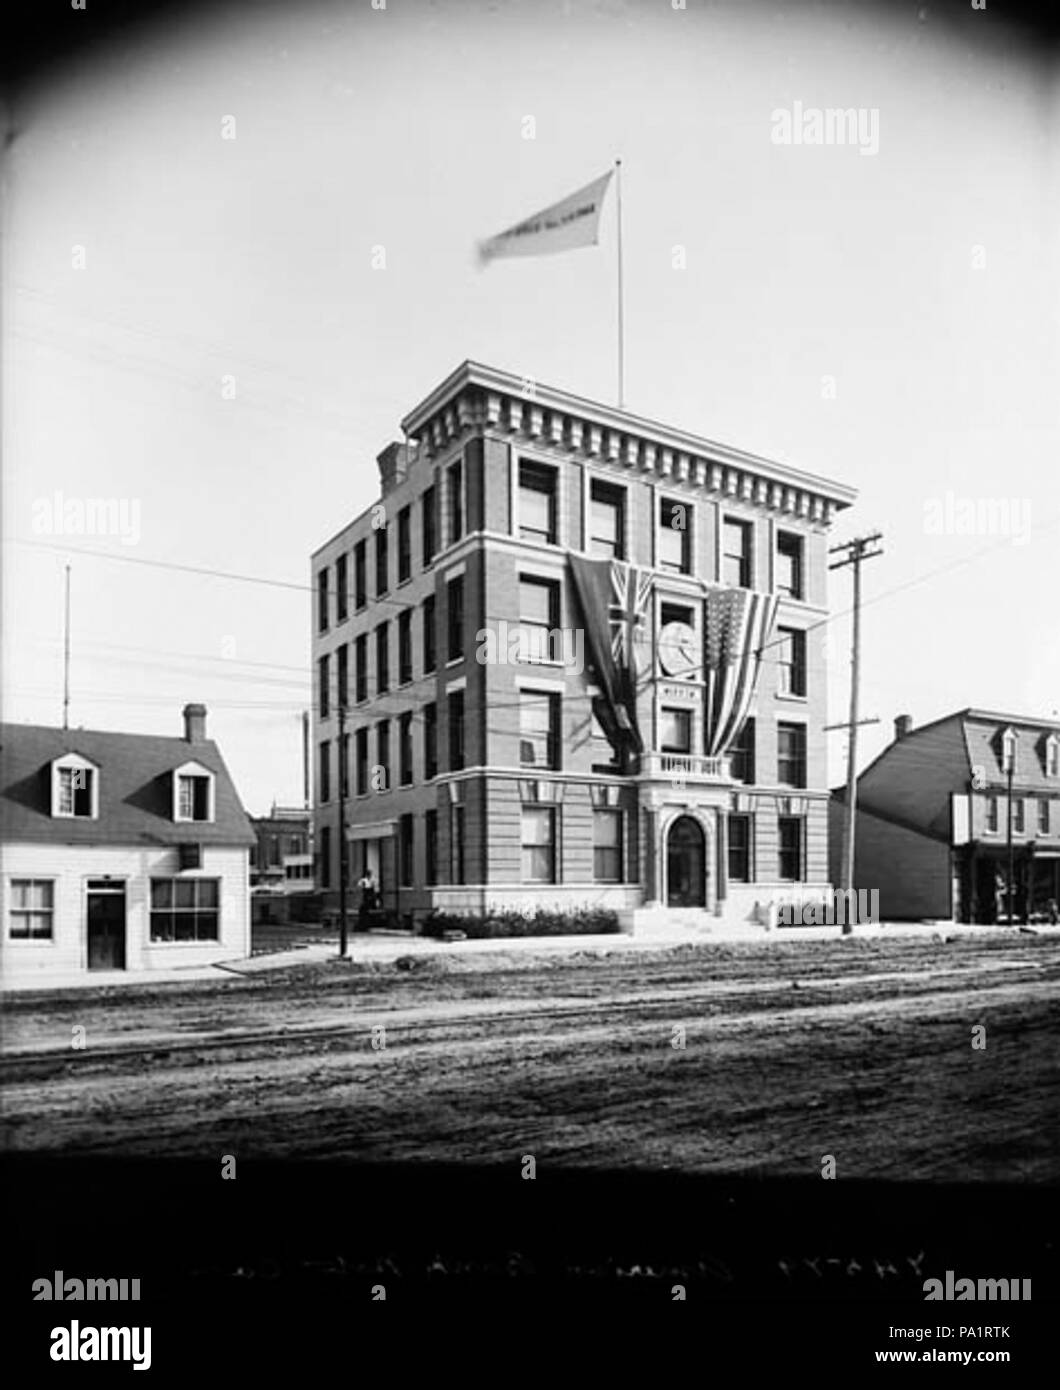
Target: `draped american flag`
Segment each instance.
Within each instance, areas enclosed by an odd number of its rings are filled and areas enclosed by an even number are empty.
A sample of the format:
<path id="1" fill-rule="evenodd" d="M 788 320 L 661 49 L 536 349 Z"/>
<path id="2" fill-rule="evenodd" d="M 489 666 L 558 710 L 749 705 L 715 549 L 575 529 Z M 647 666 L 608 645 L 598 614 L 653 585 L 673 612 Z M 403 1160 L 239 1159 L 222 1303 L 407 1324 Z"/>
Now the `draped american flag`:
<path id="1" fill-rule="evenodd" d="M 760 668 L 761 649 L 768 640 L 777 612 L 780 597 L 750 590 L 711 586 L 705 599 L 706 619 L 706 755 L 723 756 L 732 744 L 746 719 L 755 691 Z"/>

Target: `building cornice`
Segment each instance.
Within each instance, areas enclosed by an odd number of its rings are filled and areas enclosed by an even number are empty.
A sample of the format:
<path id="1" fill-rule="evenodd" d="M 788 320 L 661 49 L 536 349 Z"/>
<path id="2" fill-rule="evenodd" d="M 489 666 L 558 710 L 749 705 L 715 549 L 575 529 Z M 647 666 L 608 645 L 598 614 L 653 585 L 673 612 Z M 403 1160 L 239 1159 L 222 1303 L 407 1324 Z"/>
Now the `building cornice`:
<path id="1" fill-rule="evenodd" d="M 528 444 L 561 449 L 564 453 L 683 483 L 731 500 L 764 507 L 820 524 L 830 525 L 836 511 L 852 505 L 858 493 L 853 487 L 714 441 L 478 363 L 465 361 L 400 422 L 429 459 L 475 428 L 523 439 Z"/>

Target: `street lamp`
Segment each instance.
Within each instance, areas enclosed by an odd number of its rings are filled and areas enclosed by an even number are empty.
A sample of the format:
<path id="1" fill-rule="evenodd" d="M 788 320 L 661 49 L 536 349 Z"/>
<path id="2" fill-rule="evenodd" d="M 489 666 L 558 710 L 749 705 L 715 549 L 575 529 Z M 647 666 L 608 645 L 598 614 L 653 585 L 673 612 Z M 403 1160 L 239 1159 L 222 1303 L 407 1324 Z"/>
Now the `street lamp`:
<path id="1" fill-rule="evenodd" d="M 1003 737 L 1003 755 L 1004 769 L 1007 775 L 1007 924 L 1011 926 L 1013 922 L 1013 880 L 1014 876 L 1013 847 L 1013 781 L 1016 756 L 1016 741 L 1014 733 L 1010 729 Z"/>

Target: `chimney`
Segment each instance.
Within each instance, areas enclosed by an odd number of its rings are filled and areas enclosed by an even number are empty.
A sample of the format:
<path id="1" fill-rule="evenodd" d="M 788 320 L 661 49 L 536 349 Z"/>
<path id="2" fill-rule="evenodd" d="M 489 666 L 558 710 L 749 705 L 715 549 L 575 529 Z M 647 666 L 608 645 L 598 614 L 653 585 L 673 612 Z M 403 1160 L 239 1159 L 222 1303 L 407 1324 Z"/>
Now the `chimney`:
<path id="1" fill-rule="evenodd" d="M 380 476 L 381 490 L 384 497 L 406 478 L 410 460 L 410 450 L 404 443 L 392 442 L 376 457 Z"/>
<path id="2" fill-rule="evenodd" d="M 207 711 L 205 706 L 197 703 L 185 705 L 183 710 L 184 726 L 184 739 L 191 744 L 206 741 L 206 719 Z"/>
<path id="3" fill-rule="evenodd" d="M 911 716 L 907 714 L 903 714 L 896 717 L 894 723 L 894 732 L 895 742 L 900 741 L 907 736 L 911 732 L 913 725 L 913 721 Z"/>

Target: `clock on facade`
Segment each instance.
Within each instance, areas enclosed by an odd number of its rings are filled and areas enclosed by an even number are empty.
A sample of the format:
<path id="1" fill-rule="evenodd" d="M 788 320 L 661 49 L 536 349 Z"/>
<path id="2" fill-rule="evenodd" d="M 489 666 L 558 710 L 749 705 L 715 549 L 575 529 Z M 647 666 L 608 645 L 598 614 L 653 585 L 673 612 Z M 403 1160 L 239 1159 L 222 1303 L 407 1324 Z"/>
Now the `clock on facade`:
<path id="1" fill-rule="evenodd" d="M 658 657 L 663 673 L 674 678 L 691 677 L 698 674 L 701 664 L 699 648 L 694 629 L 687 623 L 677 621 L 667 623 L 660 632 L 658 644 Z"/>

